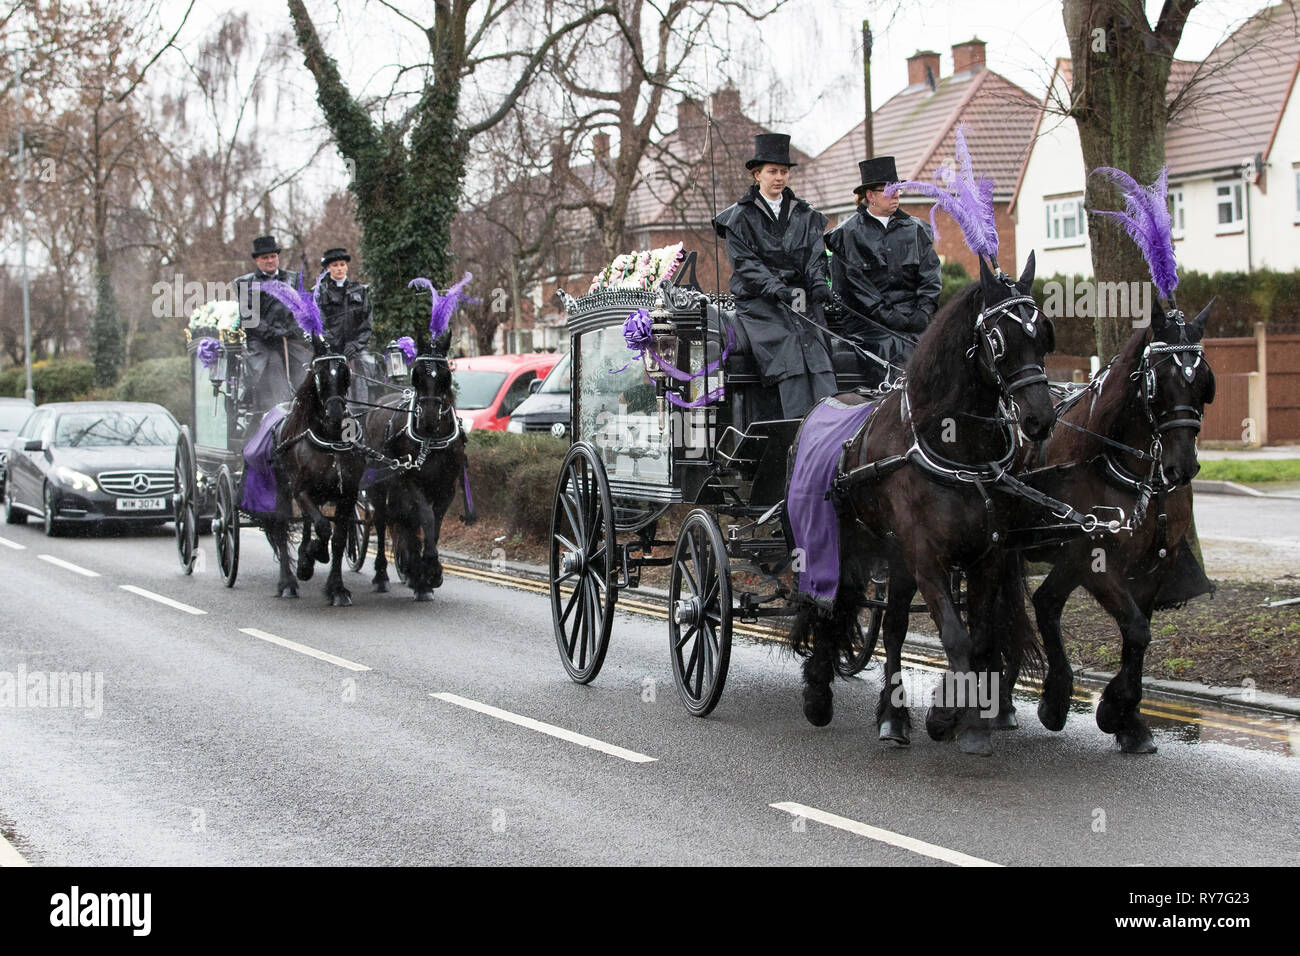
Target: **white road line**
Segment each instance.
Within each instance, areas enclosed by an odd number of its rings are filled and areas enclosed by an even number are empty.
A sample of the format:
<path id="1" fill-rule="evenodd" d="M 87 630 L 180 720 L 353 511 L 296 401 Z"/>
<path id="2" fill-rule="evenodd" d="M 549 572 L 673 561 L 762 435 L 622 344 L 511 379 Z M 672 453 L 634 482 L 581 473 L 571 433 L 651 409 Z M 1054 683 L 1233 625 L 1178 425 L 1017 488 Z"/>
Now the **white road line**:
<path id="1" fill-rule="evenodd" d="M 26 546 L 12 540 L 0 536 L 0 545 L 15 550 L 26 550 Z"/>
<path id="2" fill-rule="evenodd" d="M 556 726 L 449 693 L 433 693 L 431 697 L 545 734 L 634 763 L 656 762 L 657 758 L 648 756 Z"/>
<path id="3" fill-rule="evenodd" d="M 255 628 L 239 628 L 241 632 L 248 635 L 298 652 L 317 659 L 354 671 L 370 671 L 369 667 L 266 632 Z"/>
<path id="4" fill-rule="evenodd" d="M 121 589 L 140 596 L 157 602 L 192 615 L 203 615 L 208 612 L 133 585 L 120 585 Z"/>
<path id="5" fill-rule="evenodd" d="M 97 572 L 93 571 L 51 555 L 43 554 L 39 554 L 38 558 L 49 563 L 81 575 L 88 577 L 97 577 L 102 576 Z"/>
<path id="6" fill-rule="evenodd" d="M 30 863 L 0 834 L 0 867 L 29 867 Z"/>
<path id="7" fill-rule="evenodd" d="M 998 867 L 1002 865 L 940 846 L 869 825 L 794 802 L 770 803 L 772 808 L 798 816 L 925 856 L 963 867 Z"/>

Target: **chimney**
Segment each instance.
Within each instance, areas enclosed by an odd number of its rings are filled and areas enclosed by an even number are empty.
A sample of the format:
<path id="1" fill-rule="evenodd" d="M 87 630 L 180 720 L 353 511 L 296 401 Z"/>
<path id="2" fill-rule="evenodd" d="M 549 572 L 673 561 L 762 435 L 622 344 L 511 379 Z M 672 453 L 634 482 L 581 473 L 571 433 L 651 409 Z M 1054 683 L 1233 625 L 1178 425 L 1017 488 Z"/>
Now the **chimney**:
<path id="1" fill-rule="evenodd" d="M 593 147 L 596 161 L 608 161 L 610 152 L 610 138 L 608 133 L 602 132 L 597 132 L 593 138 Z"/>
<path id="2" fill-rule="evenodd" d="M 985 67 L 985 42 L 977 38 L 973 38 L 967 41 L 952 46 L 952 53 L 954 65 L 954 74 L 958 74 L 977 71 Z"/>
<path id="3" fill-rule="evenodd" d="M 735 117 L 740 115 L 741 109 L 739 90 L 730 86 L 712 93 L 710 101 L 713 117 Z"/>
<path id="4" fill-rule="evenodd" d="M 702 129 L 705 124 L 705 119 L 702 104 L 698 101 L 688 96 L 684 96 L 677 108 L 678 134 L 685 134 L 689 131 Z"/>
<path id="5" fill-rule="evenodd" d="M 938 53 L 931 51 L 918 51 L 907 59 L 909 88 L 927 83 L 933 90 L 939 77 L 940 57 Z"/>

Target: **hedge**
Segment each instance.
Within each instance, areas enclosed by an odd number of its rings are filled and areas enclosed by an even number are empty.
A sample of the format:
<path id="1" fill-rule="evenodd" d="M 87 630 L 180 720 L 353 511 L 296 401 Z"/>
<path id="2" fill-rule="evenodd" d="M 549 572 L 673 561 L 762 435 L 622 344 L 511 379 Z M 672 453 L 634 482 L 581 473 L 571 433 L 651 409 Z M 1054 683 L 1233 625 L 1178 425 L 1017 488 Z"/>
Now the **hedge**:
<path id="1" fill-rule="evenodd" d="M 191 382 L 188 356 L 179 357 L 150 359 L 136 363 L 123 374 L 115 389 L 115 396 L 119 401 L 152 402 L 165 406 L 182 423 L 191 425 Z"/>
<path id="2" fill-rule="evenodd" d="M 546 434 L 518 434 L 490 431 L 474 431 L 469 434 L 467 451 L 471 484 L 476 510 L 480 516 L 505 519 L 510 534 L 518 534 L 539 540 L 547 540 L 555 489 L 562 461 L 569 448 L 569 441 Z"/>
<path id="3" fill-rule="evenodd" d="M 33 386 L 36 404 L 67 401 L 82 400 L 90 396 L 95 387 L 95 370 L 93 364 L 85 360 L 41 360 L 33 364 Z M 0 373 L 0 394 L 13 397 L 21 397 L 25 394 L 26 376 L 24 365 L 17 365 Z"/>

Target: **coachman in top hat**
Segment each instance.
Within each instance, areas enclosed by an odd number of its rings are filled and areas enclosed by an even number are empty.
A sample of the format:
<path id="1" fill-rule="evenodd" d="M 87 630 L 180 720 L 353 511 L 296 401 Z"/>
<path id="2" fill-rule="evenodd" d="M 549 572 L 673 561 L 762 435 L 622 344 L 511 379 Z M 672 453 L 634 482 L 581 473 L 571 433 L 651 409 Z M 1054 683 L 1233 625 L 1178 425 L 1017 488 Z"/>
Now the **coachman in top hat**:
<path id="1" fill-rule="evenodd" d="M 305 378 L 307 369 L 313 357 L 313 351 L 287 307 L 272 296 L 261 294 L 260 283 L 276 280 L 296 288 L 298 274 L 279 268 L 279 246 L 274 236 L 262 236 L 254 240 L 251 255 L 257 269 L 234 280 L 237 299 L 240 305 L 241 323 L 247 338 L 246 366 L 250 377 L 248 384 L 250 400 L 254 407 L 264 410 L 291 399 Z"/>
<path id="2" fill-rule="evenodd" d="M 346 249 L 339 247 L 326 250 L 319 263 L 329 273 L 321 279 L 316 296 L 324 322 L 326 339 L 335 350 L 345 355 L 352 369 L 351 397 L 363 400 L 368 392 L 364 376 L 377 380 L 378 369 L 371 366 L 367 349 L 372 334 L 373 310 L 368 286 L 348 278 L 348 269 L 351 258 Z"/>
<path id="3" fill-rule="evenodd" d="M 777 385 L 785 418 L 803 417 L 818 399 L 835 393 L 835 379 L 828 343 L 817 327 L 825 327 L 821 309 L 829 297 L 823 235 L 827 219 L 794 194 L 787 185 L 792 162 L 789 150 L 790 137 L 783 134 L 760 134 L 755 137 L 755 155 L 745 164 L 755 181 L 746 195 L 715 217 L 714 226 L 726 242 L 726 250 L 733 268 L 730 289 L 735 298 L 737 317 L 749 340 L 765 383 Z"/>
<path id="4" fill-rule="evenodd" d="M 898 197 L 886 195 L 885 186 L 899 181 L 893 156 L 882 156 L 859 162 L 861 184 L 855 189 L 857 212 L 826 235 L 826 244 L 832 253 L 831 271 L 834 286 L 849 311 L 845 318 L 845 332 L 869 351 L 902 368 L 912 353 L 912 343 L 926 328 L 936 310 L 941 289 L 940 265 L 928 223 L 900 211 Z M 861 365 L 871 384 L 877 384 L 882 376 L 880 366 L 863 358 Z"/>

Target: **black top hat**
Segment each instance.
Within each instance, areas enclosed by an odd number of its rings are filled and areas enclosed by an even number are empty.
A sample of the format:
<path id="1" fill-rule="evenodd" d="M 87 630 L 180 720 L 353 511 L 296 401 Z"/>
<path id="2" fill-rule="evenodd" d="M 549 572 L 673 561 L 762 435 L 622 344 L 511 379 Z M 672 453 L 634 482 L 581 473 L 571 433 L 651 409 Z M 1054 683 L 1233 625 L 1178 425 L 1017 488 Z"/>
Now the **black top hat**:
<path id="1" fill-rule="evenodd" d="M 351 258 L 344 247 L 330 248 L 322 256 L 320 262 L 322 268 L 327 267 L 331 262 L 341 260 L 349 263 Z"/>
<path id="2" fill-rule="evenodd" d="M 763 133 L 755 135 L 755 155 L 746 164 L 746 169 L 750 170 L 769 163 L 787 166 L 793 166 L 798 164 L 791 160 L 789 150 L 790 138 L 787 134 L 767 133 Z"/>
<path id="3" fill-rule="evenodd" d="M 884 184 L 899 181 L 894 156 L 882 156 L 858 162 L 862 184 L 855 188 L 855 193 L 861 194 L 867 187 L 877 187 Z"/>
<path id="4" fill-rule="evenodd" d="M 274 236 L 269 235 L 255 238 L 253 242 L 251 257 L 255 259 L 260 256 L 271 253 L 279 253 L 281 249 Z"/>

